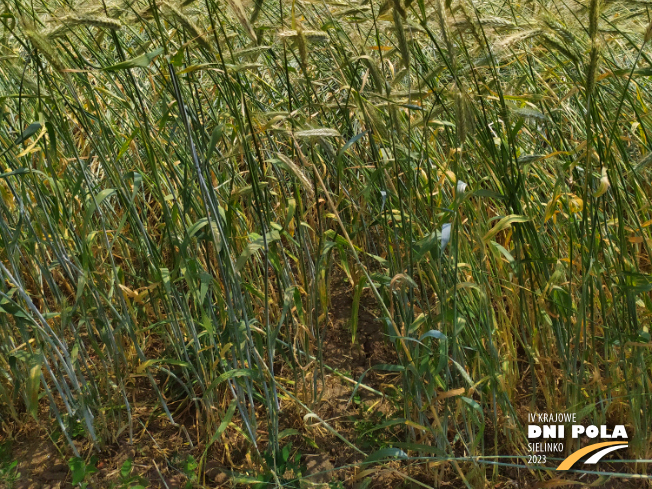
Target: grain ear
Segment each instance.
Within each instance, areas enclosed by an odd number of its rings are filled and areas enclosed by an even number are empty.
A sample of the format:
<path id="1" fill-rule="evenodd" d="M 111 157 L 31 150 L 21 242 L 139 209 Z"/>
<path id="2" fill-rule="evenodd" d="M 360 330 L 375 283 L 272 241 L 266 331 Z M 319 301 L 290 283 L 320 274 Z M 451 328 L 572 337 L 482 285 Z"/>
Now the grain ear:
<path id="1" fill-rule="evenodd" d="M 240 23 L 243 27 L 248 36 L 253 40 L 251 41 L 257 42 L 257 37 L 255 32 L 250 21 L 245 14 L 245 10 L 240 0 L 226 0 L 229 5 L 231 10 Z M 261 5 L 262 8 L 262 2 Z"/>
<path id="2" fill-rule="evenodd" d="M 410 53 L 403 25 L 402 17 L 404 17 L 405 11 L 401 9 L 399 0 L 394 0 L 393 18 L 395 30 L 399 47 L 401 54 L 404 67 L 409 67 L 410 63 Z"/>
<path id="3" fill-rule="evenodd" d="M 212 48 L 203 34 L 198 27 L 193 21 L 171 2 L 163 1 L 162 3 L 167 11 L 171 12 L 173 17 L 180 23 L 199 44 L 210 51 Z"/>

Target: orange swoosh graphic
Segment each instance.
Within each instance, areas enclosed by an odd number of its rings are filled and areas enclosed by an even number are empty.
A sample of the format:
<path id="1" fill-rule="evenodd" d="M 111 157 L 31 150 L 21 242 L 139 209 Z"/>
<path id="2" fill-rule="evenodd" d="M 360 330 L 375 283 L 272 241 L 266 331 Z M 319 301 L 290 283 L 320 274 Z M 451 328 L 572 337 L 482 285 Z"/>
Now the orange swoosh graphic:
<path id="1" fill-rule="evenodd" d="M 568 457 L 558 466 L 556 470 L 567 470 L 571 468 L 575 462 L 576 462 L 585 455 L 586 455 L 599 449 L 602 448 L 614 445 L 621 445 L 626 444 L 621 441 L 617 441 L 613 442 L 604 442 L 590 445 L 579 450 L 575 452 Z"/>

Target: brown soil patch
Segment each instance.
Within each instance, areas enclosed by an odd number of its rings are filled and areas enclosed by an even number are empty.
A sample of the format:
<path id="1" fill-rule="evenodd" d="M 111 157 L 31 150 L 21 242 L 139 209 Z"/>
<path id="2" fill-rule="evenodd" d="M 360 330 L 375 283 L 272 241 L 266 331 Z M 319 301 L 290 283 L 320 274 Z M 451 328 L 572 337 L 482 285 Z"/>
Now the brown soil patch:
<path id="1" fill-rule="evenodd" d="M 84 481 L 89 483 L 89 487 L 108 488 L 121 483 L 120 470 L 126 459 L 131 459 L 133 484 L 142 483 L 147 487 L 163 487 L 181 489 L 188 480 L 181 467 L 189 455 L 200 456 L 197 449 L 190 448 L 188 441 L 184 442 L 183 429 L 173 427 L 167 422 L 157 423 L 146 431 L 141 428 L 134 438 L 134 445 L 129 444 L 127 436 L 121 437 L 120 443 L 108 445 L 99 451 L 85 447 L 86 443 L 80 444 L 79 450 L 87 459 L 93 454 L 97 459 L 97 472 L 87 477 Z M 58 451 L 44 430 L 33 429 L 14 435 L 11 445 L 11 459 L 18 462 L 16 469 L 20 476 L 13 486 L 17 489 L 65 489 L 72 488 L 72 475 L 69 468 L 68 461 L 72 456 L 64 442 L 57 443 L 65 452 Z M 3 486 L 0 478 L 0 487 L 9 487 Z"/>
<path id="2" fill-rule="evenodd" d="M 356 379 L 367 369 L 378 364 L 399 364 L 398 356 L 385 331 L 383 323 L 378 319 L 380 315 L 380 309 L 375 298 L 369 289 L 365 289 L 362 293 L 358 313 L 358 323 L 356 341 L 352 344 L 351 313 L 353 301 L 353 291 L 351 285 L 345 281 L 343 274 L 336 274 L 331 285 L 331 301 L 330 312 L 332 321 L 324 342 L 324 359 L 326 364 L 341 371 L 350 372 Z M 366 383 L 372 385 L 378 377 L 372 370 L 366 377 Z"/>

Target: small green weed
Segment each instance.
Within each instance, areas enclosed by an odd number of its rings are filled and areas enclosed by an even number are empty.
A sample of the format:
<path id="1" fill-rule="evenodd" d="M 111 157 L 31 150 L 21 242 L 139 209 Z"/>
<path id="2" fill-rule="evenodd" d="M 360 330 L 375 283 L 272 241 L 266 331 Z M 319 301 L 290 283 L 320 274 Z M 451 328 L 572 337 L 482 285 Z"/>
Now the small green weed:
<path id="1" fill-rule="evenodd" d="M 383 424 L 388 420 L 382 413 L 375 412 L 370 414 L 364 412 L 364 404 L 360 404 L 359 407 L 361 412 L 361 416 L 352 418 L 356 435 L 357 443 L 362 447 L 367 449 L 387 447 L 388 437 L 390 435 L 386 429 L 382 429 Z"/>
<path id="2" fill-rule="evenodd" d="M 120 471 L 120 481 L 117 485 L 113 485 L 113 489 L 146 489 L 148 482 L 144 478 L 137 474 L 132 474 L 133 466 L 133 461 L 129 458 L 123 462 Z"/>
<path id="3" fill-rule="evenodd" d="M 20 474 L 17 469 L 18 462 L 12 459 L 11 445 L 10 442 L 5 442 L 0 444 L 0 485 L 4 484 L 7 489 L 12 489 L 17 481 L 20 477 Z"/>
<path id="4" fill-rule="evenodd" d="M 271 484 L 277 484 L 280 482 L 284 487 L 293 488 L 300 488 L 299 483 L 306 470 L 305 466 L 301 462 L 301 453 L 297 452 L 292 457 L 292 445 L 290 442 L 277 452 L 275 457 L 270 453 L 266 453 L 264 456 L 267 468 L 265 472 L 256 478 L 260 483 L 254 485 L 254 489 L 264 489 Z"/>
<path id="5" fill-rule="evenodd" d="M 92 456 L 88 463 L 83 459 L 79 457 L 74 457 L 69 460 L 69 465 L 72 475 L 72 485 L 84 489 L 88 486 L 87 478 L 98 471 L 97 467 L 96 467 L 98 460 L 96 456 Z"/>
<path id="6" fill-rule="evenodd" d="M 187 480 L 184 486 L 185 489 L 192 489 L 198 482 L 197 472 L 198 464 L 194 456 L 190 455 L 184 456 L 178 453 L 173 456 L 171 461 L 174 467 L 186 476 Z"/>

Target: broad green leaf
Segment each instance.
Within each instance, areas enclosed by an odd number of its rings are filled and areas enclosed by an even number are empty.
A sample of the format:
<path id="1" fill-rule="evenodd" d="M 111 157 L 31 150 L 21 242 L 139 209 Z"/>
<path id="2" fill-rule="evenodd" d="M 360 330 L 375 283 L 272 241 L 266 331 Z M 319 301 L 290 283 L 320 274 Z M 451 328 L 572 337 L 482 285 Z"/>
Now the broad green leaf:
<path id="1" fill-rule="evenodd" d="M 419 341 L 422 341 L 427 338 L 433 338 L 442 340 L 446 340 L 447 339 L 446 335 L 436 330 L 431 330 L 423 334 L 419 339 Z"/>
<path id="2" fill-rule="evenodd" d="M 15 146 L 16 145 L 20 144 L 28 139 L 35 134 L 40 130 L 42 126 L 40 122 L 34 122 L 29 125 L 23 132 L 14 142 Z"/>
<path id="3" fill-rule="evenodd" d="M 488 232 L 485 235 L 482 239 L 485 244 L 487 243 L 495 236 L 501 231 L 506 229 L 510 227 L 514 223 L 519 223 L 528 222 L 530 219 L 524 216 L 516 215 L 512 214 L 503 218 Z"/>
<path id="4" fill-rule="evenodd" d="M 170 57 L 170 61 L 172 65 L 176 67 L 180 67 L 183 65 L 184 53 L 185 49 L 184 48 L 180 48 L 177 52 L 177 53 Z"/>
<path id="5" fill-rule="evenodd" d="M 482 417 L 483 413 L 481 406 L 474 400 L 470 398 L 464 396 L 460 396 L 459 398 L 474 409 L 475 409 Z"/>
<path id="6" fill-rule="evenodd" d="M 184 251 L 187 247 L 191 239 L 204 227 L 208 224 L 208 218 L 202 218 L 196 222 L 187 229 L 187 235 L 182 244 L 182 248 Z"/>
<path id="7" fill-rule="evenodd" d="M 397 458 L 400 459 L 407 459 L 408 455 L 402 450 L 398 448 L 384 448 L 375 452 L 370 455 L 365 459 L 364 463 L 367 464 L 385 459 Z"/>
<path id="8" fill-rule="evenodd" d="M 298 429 L 289 428 L 279 432 L 278 437 L 279 442 L 280 440 L 289 436 L 300 435 L 301 433 Z"/>
<path id="9" fill-rule="evenodd" d="M 120 470 L 120 474 L 123 479 L 126 479 L 130 474 L 133 466 L 131 458 L 127 458 L 123 463 Z"/>
<path id="10" fill-rule="evenodd" d="M 440 234 L 436 232 L 432 232 L 426 236 L 422 239 L 415 243 L 414 242 L 413 248 L 415 252 L 414 259 L 418 262 L 422 260 L 427 254 L 432 252 L 436 247 L 438 243 L 440 238 Z"/>
<path id="11" fill-rule="evenodd" d="M 84 460 L 78 457 L 75 457 L 69 460 L 69 467 L 71 471 L 72 475 L 72 484 L 76 485 L 83 481 L 85 474 L 85 465 Z"/>
<path id="12" fill-rule="evenodd" d="M 85 218 L 84 223 L 84 229 L 87 229 L 88 225 L 93 214 L 105 200 L 116 193 L 116 189 L 111 188 L 100 191 L 94 198 L 88 198 L 89 205 L 87 209 Z"/>
<path id="13" fill-rule="evenodd" d="M 264 237 L 253 232 L 250 236 L 251 241 L 245 248 L 238 259 L 235 267 L 237 271 L 241 271 L 244 267 L 248 258 L 264 247 L 265 243 Z M 279 232 L 275 230 L 272 230 L 266 234 L 267 245 L 269 246 L 274 241 L 280 240 L 280 236 Z"/>
<path id="14" fill-rule="evenodd" d="M 367 130 L 360 133 L 353 137 L 348 141 L 347 142 L 338 153 L 337 159 L 338 158 L 339 159 L 357 142 L 369 132 L 369 130 Z"/>
<path id="15" fill-rule="evenodd" d="M 0 178 L 5 178 L 14 175 L 22 175 L 30 172 L 30 169 L 26 168 L 19 168 L 19 169 L 12 171 L 0 174 Z"/>
<path id="16" fill-rule="evenodd" d="M 159 47 L 153 51 L 141 55 L 135 58 L 130 59 L 123 62 L 112 65 L 103 69 L 106 71 L 114 71 L 123 70 L 136 67 L 147 67 L 151 62 L 155 58 L 164 52 L 163 47 Z"/>
<path id="17" fill-rule="evenodd" d="M 509 263 L 513 263 L 514 259 L 510 252 L 501 245 L 498 243 L 494 241 L 490 241 L 489 244 L 506 258 Z"/>
<path id="18" fill-rule="evenodd" d="M 212 382 L 206 390 L 211 391 L 224 382 L 230 379 L 241 377 L 253 377 L 253 371 L 249 369 L 233 369 L 222 374 L 216 379 Z"/>

